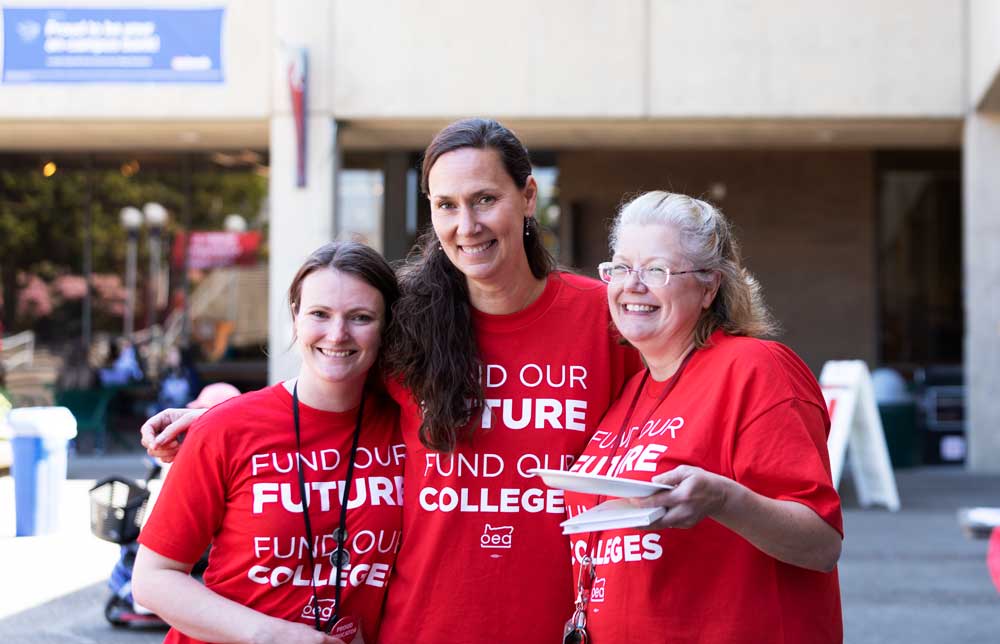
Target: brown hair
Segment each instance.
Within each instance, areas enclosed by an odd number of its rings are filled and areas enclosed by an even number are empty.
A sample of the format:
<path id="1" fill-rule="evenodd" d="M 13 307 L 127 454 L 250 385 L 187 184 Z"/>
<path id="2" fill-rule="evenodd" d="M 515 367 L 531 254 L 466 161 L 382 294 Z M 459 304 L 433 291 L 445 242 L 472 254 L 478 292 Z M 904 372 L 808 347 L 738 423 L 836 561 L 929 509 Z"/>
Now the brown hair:
<path id="1" fill-rule="evenodd" d="M 681 245 L 687 260 L 699 269 L 706 269 L 720 276 L 718 292 L 709 308 L 703 311 L 695 327 L 694 339 L 696 348 L 704 347 L 712 333 L 721 327 L 727 334 L 754 337 L 774 336 L 781 330 L 765 303 L 759 282 L 743 265 L 739 244 L 733 233 L 731 223 L 719 210 L 707 202 L 684 195 L 659 191 L 643 193 L 622 206 L 612 226 L 610 241 L 611 251 L 615 251 L 622 227 L 629 225 L 665 225 L 675 227 L 679 233 Z M 703 273 L 693 273 L 694 277 L 705 284 L 713 278 Z"/>
<path id="2" fill-rule="evenodd" d="M 303 282 L 307 276 L 321 269 L 331 269 L 354 276 L 379 291 L 383 299 L 385 312 L 381 333 L 384 348 L 393 325 L 395 307 L 400 295 L 400 288 L 393 270 L 380 254 L 366 245 L 351 241 L 336 241 L 325 244 L 316 250 L 309 256 L 298 270 L 289 287 L 287 295 L 289 307 L 293 320 L 298 313 Z M 382 369 L 384 351 L 380 351 L 377 368 Z"/>
<path id="3" fill-rule="evenodd" d="M 421 442 L 431 450 L 453 451 L 463 429 L 466 436 L 471 432 L 470 421 L 476 409 L 483 405 L 483 392 L 480 377 L 481 360 L 473 327 L 472 312 L 465 276 L 451 262 L 441 248 L 432 228 L 420 236 L 415 248 L 400 269 L 401 296 L 396 309 L 397 319 L 406 321 L 394 326 L 386 352 L 388 370 L 398 376 L 422 406 L 423 418 L 419 433 Z M 524 189 L 531 174 L 531 162 L 526 148 L 511 131 L 496 121 L 487 119 L 466 119 L 451 124 L 437 134 L 424 153 L 421 176 L 421 190 L 429 196 L 429 174 L 435 162 L 446 153 L 464 148 L 494 150 L 517 187 Z M 555 262 L 542 244 L 535 217 L 526 217 L 522 239 L 530 268 L 534 277 L 542 279 L 555 269 Z"/>

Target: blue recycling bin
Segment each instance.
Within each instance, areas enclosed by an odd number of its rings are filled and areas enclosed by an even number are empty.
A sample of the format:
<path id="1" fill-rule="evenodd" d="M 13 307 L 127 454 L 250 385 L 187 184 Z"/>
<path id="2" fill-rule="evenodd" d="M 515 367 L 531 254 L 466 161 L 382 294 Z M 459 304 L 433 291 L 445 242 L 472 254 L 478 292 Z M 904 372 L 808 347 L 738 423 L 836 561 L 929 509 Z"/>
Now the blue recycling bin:
<path id="1" fill-rule="evenodd" d="M 7 422 L 11 430 L 11 443 L 13 455 L 12 470 L 15 488 L 16 524 L 16 536 L 33 536 L 53 533 L 58 530 L 61 493 L 66 479 L 68 442 L 76 436 L 76 419 L 66 407 L 31 407 L 11 410 L 7 417 Z"/>

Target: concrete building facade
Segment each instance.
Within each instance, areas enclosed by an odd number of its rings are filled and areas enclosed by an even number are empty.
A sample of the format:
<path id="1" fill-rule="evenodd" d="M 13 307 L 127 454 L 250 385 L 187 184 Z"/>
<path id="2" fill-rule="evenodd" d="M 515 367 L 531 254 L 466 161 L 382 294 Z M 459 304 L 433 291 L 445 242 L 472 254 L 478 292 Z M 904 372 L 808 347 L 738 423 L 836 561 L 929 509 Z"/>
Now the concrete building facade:
<path id="1" fill-rule="evenodd" d="M 558 220 L 552 224 L 561 262 L 588 272 L 606 255 L 606 226 L 624 195 L 659 187 L 704 196 L 719 204 L 737 224 L 749 267 L 759 276 L 789 342 L 816 371 L 827 359 L 862 358 L 872 366 L 901 363 L 917 368 L 944 361 L 964 364 L 970 468 L 1000 472 L 1000 399 L 992 382 L 1000 371 L 1000 258 L 1000 4 L 989 0 L 790 3 L 773 0 L 715 3 L 686 0 L 561 1 L 492 3 L 449 0 L 362 2 L 345 0 L 219 0 L 211 5 L 223 8 L 224 82 L 215 84 L 0 84 L 0 153 L 33 151 L 253 149 L 270 152 L 270 379 L 276 380 L 295 370 L 283 291 L 301 260 L 319 241 L 348 233 L 356 218 L 344 205 L 345 173 L 363 169 L 378 175 L 377 245 L 390 257 L 402 257 L 427 214 L 414 191 L 415 157 L 438 128 L 457 118 L 480 114 L 498 118 L 518 133 L 541 163 L 557 172 Z M 308 53 L 307 185 L 295 185 L 297 140 L 287 78 L 290 59 L 302 48 Z M 163 7 L 163 2 L 63 0 L 58 6 Z M 53 7 L 39 0 L 5 0 L 2 7 Z M 934 286 L 938 275 L 955 276 L 947 289 Z"/>

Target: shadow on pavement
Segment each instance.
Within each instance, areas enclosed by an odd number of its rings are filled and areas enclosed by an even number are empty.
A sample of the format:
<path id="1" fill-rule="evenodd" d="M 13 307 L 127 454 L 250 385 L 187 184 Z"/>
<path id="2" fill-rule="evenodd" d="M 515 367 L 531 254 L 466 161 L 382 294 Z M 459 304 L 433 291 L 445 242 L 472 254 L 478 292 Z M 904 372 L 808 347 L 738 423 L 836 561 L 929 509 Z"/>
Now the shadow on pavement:
<path id="1" fill-rule="evenodd" d="M 162 642 L 166 630 L 143 630 L 116 628 L 107 623 L 103 615 L 103 607 L 109 593 L 105 582 L 100 582 L 0 620 L 0 641 L 15 644 L 149 644 Z"/>

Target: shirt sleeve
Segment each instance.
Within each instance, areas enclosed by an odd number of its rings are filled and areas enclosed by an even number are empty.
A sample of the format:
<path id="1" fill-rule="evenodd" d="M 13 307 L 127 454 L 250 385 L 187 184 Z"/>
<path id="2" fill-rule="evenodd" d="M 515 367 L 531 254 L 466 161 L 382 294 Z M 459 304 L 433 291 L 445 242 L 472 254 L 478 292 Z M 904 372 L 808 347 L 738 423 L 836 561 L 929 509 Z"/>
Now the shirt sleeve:
<path id="1" fill-rule="evenodd" d="M 227 481 L 222 445 L 224 441 L 225 429 L 215 420 L 220 416 L 211 414 L 197 422 L 191 429 L 167 475 L 157 500 L 139 538 L 139 543 L 163 556 L 180 562 L 192 564 L 197 562 L 211 542 L 220 525 L 225 512 Z"/>
<path id="2" fill-rule="evenodd" d="M 750 489 L 769 498 L 799 502 L 810 508 L 843 536 L 843 526 L 839 496 L 832 484 L 826 440 L 825 413 L 817 405 L 794 398 L 778 404 L 755 418 L 739 432 L 734 445 L 733 468 L 736 480 Z"/>

